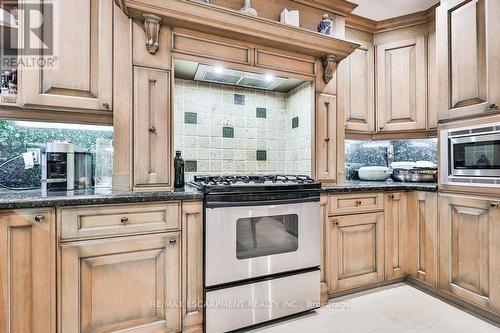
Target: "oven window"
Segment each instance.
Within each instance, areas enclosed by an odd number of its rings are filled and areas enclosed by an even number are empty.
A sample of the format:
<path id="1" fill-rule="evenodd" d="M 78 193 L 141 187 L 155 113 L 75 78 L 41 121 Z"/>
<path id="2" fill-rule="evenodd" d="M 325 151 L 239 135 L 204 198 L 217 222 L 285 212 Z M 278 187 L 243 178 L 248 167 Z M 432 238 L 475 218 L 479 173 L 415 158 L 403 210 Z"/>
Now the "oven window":
<path id="1" fill-rule="evenodd" d="M 240 260 L 277 254 L 297 251 L 298 247 L 298 216 L 295 214 L 283 215 L 245 218 L 238 219 L 236 234 L 237 250 L 236 257 Z"/>
<path id="2" fill-rule="evenodd" d="M 500 169 L 500 141 L 496 140 L 494 141 L 473 142 L 463 143 L 453 144 L 454 169 Z"/>

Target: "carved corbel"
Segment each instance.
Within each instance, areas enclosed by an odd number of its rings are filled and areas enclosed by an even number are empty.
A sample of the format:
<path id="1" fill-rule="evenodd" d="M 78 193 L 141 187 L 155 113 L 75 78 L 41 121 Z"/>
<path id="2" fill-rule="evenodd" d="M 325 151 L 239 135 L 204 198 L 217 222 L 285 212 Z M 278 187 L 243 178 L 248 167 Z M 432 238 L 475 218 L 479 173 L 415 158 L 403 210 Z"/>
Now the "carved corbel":
<path id="1" fill-rule="evenodd" d="M 337 65 L 336 60 L 336 56 L 334 55 L 326 55 L 322 57 L 323 74 L 323 78 L 325 82 L 325 83 L 329 83 L 333 78 L 336 70 Z"/>
<path id="2" fill-rule="evenodd" d="M 154 54 L 158 51 L 159 47 L 159 40 L 160 26 L 161 18 L 155 15 L 151 14 L 143 14 L 144 22 L 144 27 L 146 35 L 146 47 L 148 51 L 152 54 Z"/>

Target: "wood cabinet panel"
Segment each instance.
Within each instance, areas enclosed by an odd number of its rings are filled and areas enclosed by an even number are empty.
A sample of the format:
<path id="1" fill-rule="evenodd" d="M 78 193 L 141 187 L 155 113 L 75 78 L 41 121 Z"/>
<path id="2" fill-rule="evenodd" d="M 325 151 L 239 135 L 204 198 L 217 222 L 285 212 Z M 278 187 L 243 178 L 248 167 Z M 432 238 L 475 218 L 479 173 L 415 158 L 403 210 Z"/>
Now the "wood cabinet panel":
<path id="1" fill-rule="evenodd" d="M 134 142 L 133 146 L 134 154 L 134 186 L 139 187 L 146 187 L 150 186 L 161 187 L 168 187 L 170 183 L 171 147 L 171 138 L 170 91 L 170 72 L 140 67 L 134 67 Z"/>
<path id="2" fill-rule="evenodd" d="M 491 111 L 500 111 L 500 78 L 498 74 L 500 67 L 500 36 L 495 32 L 500 31 L 500 23 L 497 18 L 500 11 L 500 5 L 499 1 L 479 0 L 475 1 L 463 0 L 451 0 L 443 3 L 438 9 L 436 21 L 437 25 L 437 46 L 440 93 L 440 120 L 468 117 Z"/>
<path id="3" fill-rule="evenodd" d="M 376 74 L 377 90 L 377 125 L 379 131 L 394 131 L 426 129 L 427 91 L 427 61 L 426 36 L 377 45 L 376 52 L 377 76 Z"/>
<path id="4" fill-rule="evenodd" d="M 383 210 L 384 206 L 384 197 L 382 193 L 357 193 L 353 194 L 348 194 L 334 195 L 330 197 L 330 215 L 348 214 L 352 214 L 366 212 L 370 212 L 379 210 Z"/>
<path id="5" fill-rule="evenodd" d="M 336 112 L 337 108 L 336 103 L 336 96 L 324 94 L 316 94 L 316 100 L 317 104 L 316 109 L 316 129 L 315 133 L 316 139 L 316 154 L 316 173 L 315 178 L 319 181 L 330 182 L 334 182 L 336 178 L 337 135 L 336 124 Z"/>
<path id="6" fill-rule="evenodd" d="M 330 218 L 329 223 L 330 251 L 333 261 L 330 266 L 329 292 L 335 292 L 371 284 L 384 280 L 384 217 L 383 213 L 374 213 L 368 214 L 334 217 Z"/>
<path id="7" fill-rule="evenodd" d="M 43 45 L 53 46 L 57 59 L 53 62 L 54 66 L 36 69 L 27 69 L 22 72 L 21 88 L 23 103 L 27 105 L 69 109 L 112 110 L 112 84 L 113 54 L 112 50 L 113 16 L 113 2 L 104 0 L 74 0 L 72 1 L 58 1 L 54 11 L 53 22 L 54 38 L 45 33 L 39 42 L 31 41 L 40 50 L 44 49 Z M 32 6 L 40 6 L 41 12 L 52 11 L 52 6 L 43 6 L 51 2 L 44 0 L 37 0 Z M 43 18 L 31 15 L 29 23 L 32 27 L 41 22 L 32 22 Z M 31 11 L 26 11 L 25 15 L 30 15 Z M 38 56 L 43 56 L 42 50 Z M 50 14 L 46 12 L 44 16 Z"/>
<path id="8" fill-rule="evenodd" d="M 374 93 L 374 48 L 372 44 L 365 43 L 348 57 L 338 64 L 338 90 L 339 108 L 345 112 L 345 127 L 347 131 L 365 132 L 374 133 L 375 98 Z"/>
<path id="9" fill-rule="evenodd" d="M 181 228 L 181 204 L 178 202 L 170 202 L 166 203 L 146 203 L 139 205 L 118 205 L 92 206 L 60 208 L 60 221 L 59 226 L 61 238 L 63 240 L 82 238 L 88 238 L 105 237 L 138 233 L 147 233 L 173 230 Z"/>
<path id="10" fill-rule="evenodd" d="M 315 72 L 315 59 L 310 59 L 300 58 L 296 56 L 292 56 L 263 50 L 259 49 L 255 49 L 255 66 L 279 70 L 283 70 L 289 72 L 307 75 L 314 76 Z"/>
<path id="11" fill-rule="evenodd" d="M 181 329 L 181 321 L 180 302 L 181 298 L 180 267 L 180 244 L 179 233 L 162 234 L 70 243 L 61 245 L 60 256 L 60 332 L 103 332 L 128 330 L 136 332 L 173 332 Z"/>
<path id="12" fill-rule="evenodd" d="M 56 248 L 55 231 L 55 215 L 53 209 L 32 209 L 28 210 L 0 211 L 0 268 L 0 331 L 7 333 L 51 333 L 55 332 L 56 311 L 55 300 L 56 291 L 55 284 L 55 252 Z"/>
<path id="13" fill-rule="evenodd" d="M 171 63 L 172 61 L 171 51 L 172 41 L 172 35 L 171 28 L 166 25 L 160 25 L 159 42 L 159 50 L 154 54 L 152 54 L 147 50 L 145 42 L 146 38 L 146 34 L 144 30 L 144 21 L 135 19 L 131 21 L 132 35 L 132 40 L 133 64 L 136 66 L 140 66 L 168 70 L 172 69 Z"/>
<path id="14" fill-rule="evenodd" d="M 485 198 L 447 195 L 440 195 L 439 262 L 440 260 L 439 287 L 461 298 L 493 311 L 500 312 L 500 226 L 498 222 L 500 218 L 500 211 L 498 207 L 498 202 L 493 202 Z"/>
<path id="15" fill-rule="evenodd" d="M 438 245 L 438 198 L 437 193 L 423 192 L 409 192 L 408 197 L 408 274 L 413 277 L 434 287 L 437 285 Z"/>
<path id="16" fill-rule="evenodd" d="M 407 272 L 408 234 L 407 201 L 406 193 L 394 193 L 384 195 L 385 207 L 384 229 L 385 231 L 385 279 L 389 280 L 406 276 Z"/>

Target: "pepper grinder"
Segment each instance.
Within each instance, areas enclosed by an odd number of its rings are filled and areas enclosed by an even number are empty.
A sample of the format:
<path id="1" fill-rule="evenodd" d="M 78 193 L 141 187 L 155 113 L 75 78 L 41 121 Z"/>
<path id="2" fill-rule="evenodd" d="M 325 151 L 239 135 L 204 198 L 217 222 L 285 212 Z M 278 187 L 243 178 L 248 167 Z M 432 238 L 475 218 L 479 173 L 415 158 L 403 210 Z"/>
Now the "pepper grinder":
<path id="1" fill-rule="evenodd" d="M 175 173 L 174 188 L 183 188 L 185 185 L 185 174 L 184 176 L 185 168 L 185 164 L 183 159 L 181 156 L 181 151 L 176 151 L 176 155 L 174 159 L 174 167 Z"/>

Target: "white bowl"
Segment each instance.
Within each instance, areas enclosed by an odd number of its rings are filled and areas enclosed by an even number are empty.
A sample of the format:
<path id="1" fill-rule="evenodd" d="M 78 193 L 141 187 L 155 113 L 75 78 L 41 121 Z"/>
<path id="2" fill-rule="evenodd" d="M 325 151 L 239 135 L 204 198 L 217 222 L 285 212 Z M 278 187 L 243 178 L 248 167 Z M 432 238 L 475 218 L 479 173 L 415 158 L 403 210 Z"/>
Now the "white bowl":
<path id="1" fill-rule="evenodd" d="M 414 162 L 406 161 L 403 161 L 399 162 L 392 162 L 390 165 L 392 169 L 411 169 L 415 167 L 416 165 L 416 163 Z"/>
<path id="2" fill-rule="evenodd" d="M 384 181 L 389 177 L 391 173 L 390 168 L 381 166 L 370 166 L 368 167 L 361 167 L 358 171 L 359 177 L 361 180 L 376 181 Z"/>

